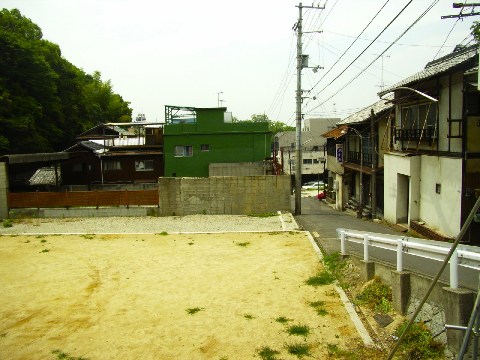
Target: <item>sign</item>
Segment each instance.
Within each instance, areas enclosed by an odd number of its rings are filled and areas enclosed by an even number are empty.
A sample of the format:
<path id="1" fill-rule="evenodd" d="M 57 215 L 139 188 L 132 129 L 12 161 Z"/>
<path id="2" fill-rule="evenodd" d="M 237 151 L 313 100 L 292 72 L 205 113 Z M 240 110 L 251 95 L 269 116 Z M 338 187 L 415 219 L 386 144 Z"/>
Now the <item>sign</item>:
<path id="1" fill-rule="evenodd" d="M 343 163 L 343 144 L 336 144 L 336 158 L 338 163 Z"/>

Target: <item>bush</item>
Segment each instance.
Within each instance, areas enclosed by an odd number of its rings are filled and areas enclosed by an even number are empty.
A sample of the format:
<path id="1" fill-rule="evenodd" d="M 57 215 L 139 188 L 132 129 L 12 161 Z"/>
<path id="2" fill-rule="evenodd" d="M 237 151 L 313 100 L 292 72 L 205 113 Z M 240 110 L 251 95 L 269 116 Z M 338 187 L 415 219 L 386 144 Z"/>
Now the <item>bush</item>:
<path id="1" fill-rule="evenodd" d="M 444 346 L 439 342 L 433 339 L 430 332 L 423 322 L 421 323 L 414 323 L 406 334 L 399 348 L 399 354 L 402 359 L 410 359 L 414 360 L 427 359 L 434 359 L 443 358 L 444 350 Z M 395 334 L 400 337 L 409 321 L 404 321 L 397 329 Z"/>

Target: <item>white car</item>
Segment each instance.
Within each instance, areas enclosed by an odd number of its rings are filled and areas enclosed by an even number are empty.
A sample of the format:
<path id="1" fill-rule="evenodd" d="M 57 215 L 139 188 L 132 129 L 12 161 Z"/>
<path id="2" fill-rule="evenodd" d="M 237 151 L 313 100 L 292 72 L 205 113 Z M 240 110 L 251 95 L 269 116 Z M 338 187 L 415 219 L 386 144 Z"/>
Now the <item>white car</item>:
<path id="1" fill-rule="evenodd" d="M 324 183 L 321 181 L 312 181 L 314 182 L 309 182 L 302 185 L 302 190 L 324 190 Z"/>

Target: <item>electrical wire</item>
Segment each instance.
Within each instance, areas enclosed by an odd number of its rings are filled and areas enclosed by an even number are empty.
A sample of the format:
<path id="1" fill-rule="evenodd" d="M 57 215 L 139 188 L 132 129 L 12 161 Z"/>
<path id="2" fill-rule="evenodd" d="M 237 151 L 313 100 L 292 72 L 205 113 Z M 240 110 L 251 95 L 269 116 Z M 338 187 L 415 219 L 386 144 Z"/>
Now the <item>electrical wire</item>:
<path id="1" fill-rule="evenodd" d="M 388 3 L 391 0 L 387 0 L 374 16 L 363 29 L 360 33 L 348 47 L 336 61 L 329 69 L 316 83 L 309 91 L 313 90 L 332 70 L 344 56 L 351 48 L 357 41 L 359 38 L 366 30 L 376 18 Z"/>
<path id="2" fill-rule="evenodd" d="M 347 83 L 339 89 L 332 95 L 317 106 L 307 111 L 310 112 L 316 109 L 331 99 L 339 93 L 348 86 L 352 84 L 354 80 L 356 80 L 366 70 L 384 54 L 401 38 L 416 24 L 437 4 L 440 0 L 434 0 L 429 6 L 410 26 L 403 32 L 384 50 L 374 60 L 355 76 Z"/>

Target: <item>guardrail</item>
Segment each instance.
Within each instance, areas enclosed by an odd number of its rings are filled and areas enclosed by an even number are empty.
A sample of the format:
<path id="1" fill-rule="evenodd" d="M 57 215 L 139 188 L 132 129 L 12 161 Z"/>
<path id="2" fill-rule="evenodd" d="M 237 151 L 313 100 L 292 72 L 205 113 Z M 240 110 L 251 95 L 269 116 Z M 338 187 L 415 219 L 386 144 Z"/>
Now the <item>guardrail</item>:
<path id="1" fill-rule="evenodd" d="M 451 248 L 452 244 L 430 240 L 408 237 L 401 237 L 384 234 L 371 233 L 347 229 L 337 228 L 337 238 L 341 243 L 341 255 L 347 255 L 346 245 L 347 241 L 363 244 L 363 259 L 365 262 L 369 261 L 369 246 L 376 247 L 396 252 L 396 271 L 403 271 L 403 254 L 408 254 L 439 261 L 443 261 Z M 458 245 L 449 262 L 450 268 L 450 288 L 458 288 L 458 266 L 468 267 L 476 270 L 480 270 L 480 248 L 466 245 Z"/>

